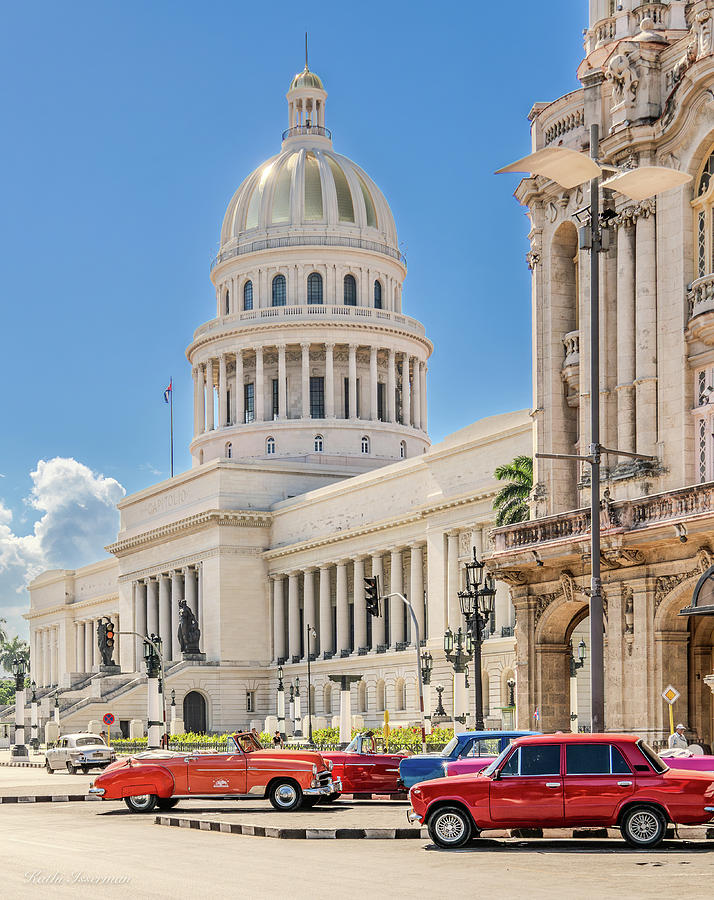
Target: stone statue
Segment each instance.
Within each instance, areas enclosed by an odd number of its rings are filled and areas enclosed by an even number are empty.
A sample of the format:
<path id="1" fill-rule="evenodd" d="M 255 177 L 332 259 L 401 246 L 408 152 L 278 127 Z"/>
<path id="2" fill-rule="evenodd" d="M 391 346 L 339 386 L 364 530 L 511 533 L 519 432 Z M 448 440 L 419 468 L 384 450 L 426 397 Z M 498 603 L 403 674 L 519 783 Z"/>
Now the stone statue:
<path id="1" fill-rule="evenodd" d="M 636 96 L 639 80 L 636 70 L 626 55 L 617 53 L 610 61 L 607 67 L 607 78 L 612 82 L 613 90 L 613 109 L 622 105 L 629 106 L 633 104 Z"/>
<path id="2" fill-rule="evenodd" d="M 179 616 L 178 639 L 182 653 L 196 654 L 200 653 L 199 641 L 201 632 L 194 614 L 188 605 L 186 601 L 182 599 L 178 602 L 179 610 Z"/>
<path id="3" fill-rule="evenodd" d="M 112 658 L 113 652 L 113 647 L 108 646 L 106 635 L 106 627 L 104 622 L 100 621 L 97 625 L 97 642 L 102 661 L 103 666 L 111 667 L 116 666 Z"/>
<path id="4" fill-rule="evenodd" d="M 711 13 L 706 9 L 699 12 L 696 17 L 693 27 L 697 42 L 697 60 L 711 53 L 714 49 L 714 31 Z"/>

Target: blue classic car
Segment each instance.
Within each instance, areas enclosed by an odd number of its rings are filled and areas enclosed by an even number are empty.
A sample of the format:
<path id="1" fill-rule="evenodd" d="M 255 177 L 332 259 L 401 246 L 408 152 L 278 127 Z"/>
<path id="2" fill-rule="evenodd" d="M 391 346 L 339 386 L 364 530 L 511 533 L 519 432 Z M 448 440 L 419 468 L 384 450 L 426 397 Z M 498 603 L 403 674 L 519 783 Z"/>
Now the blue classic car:
<path id="1" fill-rule="evenodd" d="M 439 754 L 414 755 L 403 759 L 399 767 L 400 780 L 406 789 L 422 781 L 446 776 L 446 765 L 459 759 L 483 757 L 485 767 L 490 760 L 496 757 L 516 738 L 535 733 L 528 731 L 494 731 L 472 731 L 456 734 Z"/>

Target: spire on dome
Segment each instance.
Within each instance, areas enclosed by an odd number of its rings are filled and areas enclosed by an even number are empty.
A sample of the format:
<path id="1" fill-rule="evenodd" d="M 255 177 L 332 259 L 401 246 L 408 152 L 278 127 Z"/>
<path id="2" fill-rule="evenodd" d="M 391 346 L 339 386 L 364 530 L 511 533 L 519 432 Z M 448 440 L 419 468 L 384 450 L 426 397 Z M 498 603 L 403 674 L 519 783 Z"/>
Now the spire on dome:
<path id="1" fill-rule="evenodd" d="M 289 127 L 283 134 L 283 141 L 308 136 L 331 140 L 331 134 L 325 126 L 325 102 L 327 95 L 320 77 L 309 69 L 308 60 L 308 35 L 306 31 L 305 36 L 305 66 L 303 71 L 295 75 L 286 96 L 289 104 Z"/>

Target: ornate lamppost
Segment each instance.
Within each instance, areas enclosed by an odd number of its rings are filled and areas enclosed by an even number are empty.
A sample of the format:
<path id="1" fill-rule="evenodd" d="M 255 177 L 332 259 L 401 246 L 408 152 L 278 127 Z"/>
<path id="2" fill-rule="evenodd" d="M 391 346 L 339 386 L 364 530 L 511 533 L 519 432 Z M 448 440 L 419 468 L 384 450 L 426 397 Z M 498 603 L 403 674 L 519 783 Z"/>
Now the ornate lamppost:
<path id="1" fill-rule="evenodd" d="M 463 633 L 460 626 L 455 636 L 450 627 L 444 634 L 444 649 L 446 657 L 454 668 L 453 720 L 465 725 L 468 701 L 465 684 L 465 674 L 466 666 L 473 652 L 473 640 L 470 632 Z"/>
<path id="2" fill-rule="evenodd" d="M 484 563 L 478 560 L 474 547 L 472 560 L 465 565 L 466 573 L 466 589 L 458 593 L 461 610 L 466 620 L 468 631 L 471 636 L 474 658 L 475 730 L 484 729 L 481 668 L 482 645 L 488 624 L 493 613 L 496 591 L 493 575 L 488 574 L 483 578 Z"/>
<path id="3" fill-rule="evenodd" d="M 301 706 L 300 683 L 299 676 L 296 675 L 294 687 L 294 714 L 295 736 L 298 737 L 302 737 L 302 725 Z"/>
<path id="4" fill-rule="evenodd" d="M 170 716 L 170 734 L 176 734 L 176 693 L 174 689 L 172 689 L 170 695 L 171 699 Z"/>
<path id="5" fill-rule="evenodd" d="M 60 711 L 58 695 L 59 694 L 55 693 L 54 700 L 54 721 L 59 730 L 60 724 Z"/>
<path id="6" fill-rule="evenodd" d="M 20 656 L 16 656 L 12 665 L 12 672 L 15 679 L 15 742 L 12 748 L 11 757 L 28 757 L 28 752 L 25 742 L 25 735 L 24 720 L 26 664 L 24 658 Z"/>
<path id="7" fill-rule="evenodd" d="M 277 696 L 277 708 L 278 728 L 282 739 L 285 740 L 285 692 L 283 680 L 283 670 L 282 665 L 278 665 L 277 670 L 278 679 Z"/>
<path id="8" fill-rule="evenodd" d="M 431 734 L 432 727 L 431 724 L 432 708 L 431 699 L 431 675 L 433 667 L 433 659 L 432 655 L 429 651 L 425 651 L 420 658 L 424 697 L 425 717 L 425 730 L 427 734 Z"/>
<path id="9" fill-rule="evenodd" d="M 575 731 L 579 731 L 577 723 L 578 719 L 577 684 L 577 671 L 583 668 L 586 657 L 586 643 L 582 637 L 577 647 L 577 660 L 575 656 L 572 640 L 569 643 L 570 691 L 570 706 L 571 710 L 570 717 L 572 727 Z"/>
<path id="10" fill-rule="evenodd" d="M 162 705 L 161 698 L 162 687 L 160 675 L 162 671 L 161 640 L 156 634 L 144 639 L 143 649 L 148 681 L 147 738 L 147 749 L 158 749 L 161 744 L 161 729 L 163 725 L 165 732 L 165 711 L 162 721 L 161 714 Z"/>
<path id="11" fill-rule="evenodd" d="M 310 638 L 317 639 L 317 633 L 314 627 L 310 624 L 306 624 L 307 639 L 306 643 L 307 657 L 307 677 L 308 691 L 307 698 L 308 720 L 308 738 L 311 745 L 313 742 L 312 721 L 313 717 L 312 702 L 311 679 L 311 668 L 312 655 L 310 647 Z"/>
<path id="12" fill-rule="evenodd" d="M 435 689 L 437 693 L 437 707 L 433 716 L 438 719 L 443 719 L 447 718 L 446 712 L 443 705 L 443 697 L 444 687 L 441 685 L 436 685 Z"/>
<path id="13" fill-rule="evenodd" d="M 38 726 L 38 710 L 36 694 L 36 684 L 34 680 L 32 680 L 31 685 L 31 746 L 36 753 L 39 747 Z"/>

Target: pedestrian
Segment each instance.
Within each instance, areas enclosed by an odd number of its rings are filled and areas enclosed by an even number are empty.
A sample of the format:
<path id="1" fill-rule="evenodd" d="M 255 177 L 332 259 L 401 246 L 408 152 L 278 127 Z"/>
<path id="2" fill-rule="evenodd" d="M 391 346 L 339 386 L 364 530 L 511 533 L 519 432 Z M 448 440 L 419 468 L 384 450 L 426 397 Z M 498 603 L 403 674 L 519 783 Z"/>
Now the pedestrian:
<path id="1" fill-rule="evenodd" d="M 100 737 L 103 743 L 107 744 L 106 738 L 107 736 L 105 731 L 103 729 L 100 733 Z"/>
<path id="2" fill-rule="evenodd" d="M 671 734 L 668 740 L 668 747 L 671 749 L 687 749 L 688 745 L 686 737 L 684 736 L 685 726 L 681 723 L 676 726 L 675 732 Z"/>
<path id="3" fill-rule="evenodd" d="M 256 742 L 260 745 L 261 741 L 260 740 L 260 736 L 256 728 L 254 727 L 252 728 L 251 729 L 251 735 L 255 738 Z"/>
<path id="4" fill-rule="evenodd" d="M 282 749 L 284 745 L 282 737 L 280 731 L 276 730 L 272 739 L 272 745 L 274 749 Z"/>

